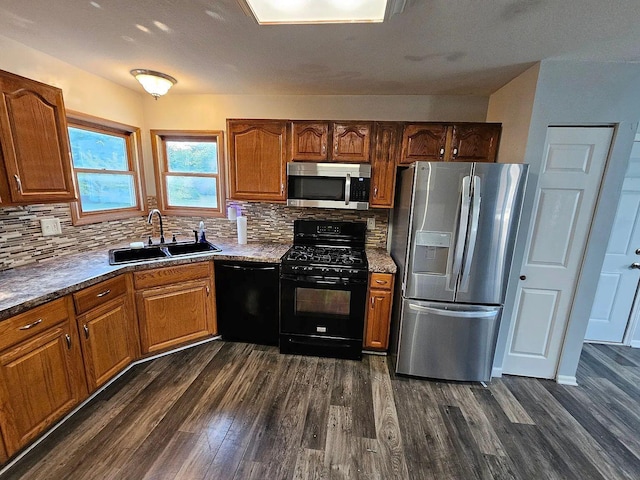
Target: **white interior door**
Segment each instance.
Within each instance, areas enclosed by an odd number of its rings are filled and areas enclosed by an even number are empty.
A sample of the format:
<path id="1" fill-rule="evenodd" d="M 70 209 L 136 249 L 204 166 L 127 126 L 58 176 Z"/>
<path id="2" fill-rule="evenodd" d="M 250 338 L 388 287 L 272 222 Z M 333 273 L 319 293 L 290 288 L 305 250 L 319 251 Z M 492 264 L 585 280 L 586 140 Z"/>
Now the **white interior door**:
<path id="1" fill-rule="evenodd" d="M 549 127 L 547 133 L 545 153 L 539 177 L 524 258 L 520 272 L 521 278 L 516 295 L 514 314 L 503 369 L 504 373 L 545 378 L 554 378 L 573 299 L 600 184 L 614 129 L 605 127 Z"/>
<path id="2" fill-rule="evenodd" d="M 630 267 L 635 263 L 640 267 L 640 255 L 636 253 L 640 246 L 640 142 L 636 141 L 633 147 L 618 206 L 602 269 L 586 334 L 586 340 L 597 342 L 622 342 L 629 319 L 640 277 L 640 269 Z"/>

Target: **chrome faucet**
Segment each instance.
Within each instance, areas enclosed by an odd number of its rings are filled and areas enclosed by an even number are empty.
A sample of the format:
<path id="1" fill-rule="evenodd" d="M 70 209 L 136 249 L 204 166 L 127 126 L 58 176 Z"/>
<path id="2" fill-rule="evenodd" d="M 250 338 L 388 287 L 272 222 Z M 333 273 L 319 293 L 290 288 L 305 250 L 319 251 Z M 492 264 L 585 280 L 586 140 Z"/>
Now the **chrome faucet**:
<path id="1" fill-rule="evenodd" d="M 160 225 L 160 243 L 163 244 L 165 243 L 164 233 L 163 228 L 163 224 L 161 212 L 157 209 L 152 209 L 149 213 L 147 219 L 147 223 L 151 225 L 154 212 L 158 216 Z"/>

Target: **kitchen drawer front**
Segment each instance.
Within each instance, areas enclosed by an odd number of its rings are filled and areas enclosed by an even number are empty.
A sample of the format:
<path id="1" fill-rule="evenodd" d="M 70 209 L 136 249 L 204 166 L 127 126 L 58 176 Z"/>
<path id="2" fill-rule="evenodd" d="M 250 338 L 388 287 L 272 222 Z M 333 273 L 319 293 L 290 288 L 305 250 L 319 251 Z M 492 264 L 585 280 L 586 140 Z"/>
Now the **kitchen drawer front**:
<path id="1" fill-rule="evenodd" d="M 69 316 L 67 309 L 65 297 L 46 304 L 0 322 L 0 351 L 28 339 L 34 335 L 67 320 Z"/>
<path id="2" fill-rule="evenodd" d="M 82 314 L 102 304 L 126 293 L 127 291 L 126 279 L 125 274 L 117 277 L 100 283 L 73 294 L 75 309 L 77 314 Z"/>
<path id="3" fill-rule="evenodd" d="M 166 285 L 177 284 L 182 282 L 204 278 L 213 278 L 213 270 L 211 261 L 198 263 L 161 268 L 133 273 L 135 289 L 141 289 Z"/>
<path id="4" fill-rule="evenodd" d="M 371 288 L 381 289 L 386 290 L 391 290 L 393 283 L 393 274 L 381 273 L 372 273 L 370 283 Z"/>

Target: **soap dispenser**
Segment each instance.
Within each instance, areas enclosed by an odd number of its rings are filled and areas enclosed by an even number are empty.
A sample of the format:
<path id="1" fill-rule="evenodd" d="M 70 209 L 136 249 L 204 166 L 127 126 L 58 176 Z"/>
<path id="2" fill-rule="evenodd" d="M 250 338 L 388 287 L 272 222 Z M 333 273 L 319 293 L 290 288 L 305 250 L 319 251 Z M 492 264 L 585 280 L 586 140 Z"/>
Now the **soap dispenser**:
<path id="1" fill-rule="evenodd" d="M 199 242 L 202 243 L 207 243 L 207 241 L 205 237 L 205 226 L 204 221 L 200 221 L 199 226 L 198 232 Z"/>

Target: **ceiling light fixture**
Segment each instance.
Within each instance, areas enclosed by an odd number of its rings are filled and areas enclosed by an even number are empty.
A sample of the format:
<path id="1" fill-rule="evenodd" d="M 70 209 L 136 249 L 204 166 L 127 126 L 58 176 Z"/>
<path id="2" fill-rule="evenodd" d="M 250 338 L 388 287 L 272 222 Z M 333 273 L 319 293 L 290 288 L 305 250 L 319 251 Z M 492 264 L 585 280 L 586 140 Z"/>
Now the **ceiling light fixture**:
<path id="1" fill-rule="evenodd" d="M 261 25 L 288 24 L 354 23 L 380 23 L 394 15 L 402 12 L 408 0 L 238 0 L 242 8 L 248 16 L 252 16 Z"/>
<path id="2" fill-rule="evenodd" d="M 129 72 L 134 76 L 147 92 L 153 96 L 157 100 L 160 96 L 165 95 L 172 86 L 177 83 L 176 79 L 164 73 L 146 69 L 134 69 Z"/>

